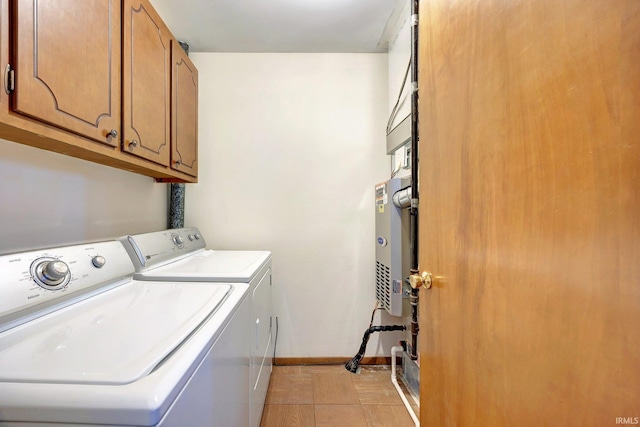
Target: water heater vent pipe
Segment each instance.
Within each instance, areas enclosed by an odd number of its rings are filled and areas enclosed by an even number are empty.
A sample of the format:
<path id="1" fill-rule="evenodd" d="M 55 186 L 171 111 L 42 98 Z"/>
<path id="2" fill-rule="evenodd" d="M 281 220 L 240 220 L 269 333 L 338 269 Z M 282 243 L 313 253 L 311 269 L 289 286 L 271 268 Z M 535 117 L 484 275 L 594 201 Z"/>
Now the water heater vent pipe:
<path id="1" fill-rule="evenodd" d="M 411 186 L 406 188 L 398 191 L 393 195 L 392 200 L 395 206 L 399 208 L 405 208 L 410 207 L 411 204 L 412 190 Z"/>

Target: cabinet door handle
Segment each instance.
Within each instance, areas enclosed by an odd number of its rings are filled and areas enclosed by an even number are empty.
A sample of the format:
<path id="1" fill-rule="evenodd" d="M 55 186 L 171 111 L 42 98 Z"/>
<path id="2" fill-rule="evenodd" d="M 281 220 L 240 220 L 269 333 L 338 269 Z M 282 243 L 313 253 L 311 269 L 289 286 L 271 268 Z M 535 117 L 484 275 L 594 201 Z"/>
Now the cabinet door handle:
<path id="1" fill-rule="evenodd" d="M 115 138 L 119 135 L 118 134 L 117 130 L 113 129 L 111 129 L 106 135 L 106 137 L 110 137 Z"/>
<path id="2" fill-rule="evenodd" d="M 137 147 L 138 143 L 137 140 L 132 140 L 129 145 L 131 147 Z"/>
<path id="3" fill-rule="evenodd" d="M 180 166 L 181 164 L 180 160 L 176 160 L 175 162 L 176 166 Z"/>

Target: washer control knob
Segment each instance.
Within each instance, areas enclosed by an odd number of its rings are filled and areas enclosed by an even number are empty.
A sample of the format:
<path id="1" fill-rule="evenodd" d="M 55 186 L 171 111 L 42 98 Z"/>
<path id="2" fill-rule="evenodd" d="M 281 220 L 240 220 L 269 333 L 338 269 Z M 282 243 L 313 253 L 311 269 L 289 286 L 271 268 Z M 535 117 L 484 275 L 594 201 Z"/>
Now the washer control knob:
<path id="1" fill-rule="evenodd" d="M 58 260 L 53 261 L 48 261 L 41 264 L 42 267 L 37 269 L 36 273 L 39 279 L 45 284 L 49 286 L 56 286 L 62 283 L 67 275 L 69 274 L 69 267 L 65 262 Z"/>
<path id="2" fill-rule="evenodd" d="M 91 261 L 92 261 L 93 266 L 97 268 L 101 268 L 105 265 L 106 261 L 106 260 L 103 256 L 97 255 L 98 256 L 94 256 Z"/>
<path id="3" fill-rule="evenodd" d="M 199 240 L 201 237 L 202 236 L 198 233 L 197 232 L 194 236 L 196 240 Z"/>
<path id="4" fill-rule="evenodd" d="M 188 237 L 190 241 L 193 241 L 195 238 L 193 234 L 189 234 Z"/>
<path id="5" fill-rule="evenodd" d="M 174 236 L 173 240 L 176 245 L 180 245 L 184 244 L 184 239 L 179 235 L 175 235 L 177 236 Z"/>

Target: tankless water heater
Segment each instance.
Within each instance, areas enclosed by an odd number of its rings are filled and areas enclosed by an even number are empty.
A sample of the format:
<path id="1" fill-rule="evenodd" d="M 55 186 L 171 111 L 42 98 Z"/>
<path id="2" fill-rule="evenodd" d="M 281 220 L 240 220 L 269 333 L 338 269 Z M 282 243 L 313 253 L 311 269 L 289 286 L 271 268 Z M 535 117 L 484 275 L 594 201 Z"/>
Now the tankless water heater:
<path id="1" fill-rule="evenodd" d="M 410 263 L 410 228 L 409 211 L 396 206 L 392 200 L 394 194 L 410 186 L 410 178 L 394 178 L 375 186 L 376 263 L 376 297 L 380 304 L 393 316 L 404 316 L 408 314 L 409 308 L 408 299 L 403 291 L 405 278 L 409 277 Z"/>

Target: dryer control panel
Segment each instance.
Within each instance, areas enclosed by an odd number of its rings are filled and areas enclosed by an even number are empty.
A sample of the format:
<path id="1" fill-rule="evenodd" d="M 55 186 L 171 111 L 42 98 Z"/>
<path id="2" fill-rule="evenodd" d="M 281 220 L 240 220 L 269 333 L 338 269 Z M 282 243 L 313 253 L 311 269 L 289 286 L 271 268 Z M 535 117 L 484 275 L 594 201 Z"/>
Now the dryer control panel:
<path id="1" fill-rule="evenodd" d="M 81 245 L 62 247 L 0 256 L 0 331 L 8 329 L 31 319 L 45 314 L 53 308 L 70 304 L 86 294 L 131 278 L 135 268 L 123 246 L 118 240 Z"/>
<path id="2" fill-rule="evenodd" d="M 202 235 L 198 229 L 194 227 L 189 228 L 173 229 L 149 233 L 127 236 L 120 239 L 132 258 L 137 272 L 142 272 L 153 267 L 157 267 L 176 260 L 193 253 L 205 249 L 206 243 Z"/>

